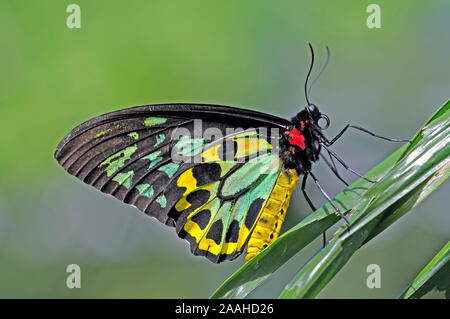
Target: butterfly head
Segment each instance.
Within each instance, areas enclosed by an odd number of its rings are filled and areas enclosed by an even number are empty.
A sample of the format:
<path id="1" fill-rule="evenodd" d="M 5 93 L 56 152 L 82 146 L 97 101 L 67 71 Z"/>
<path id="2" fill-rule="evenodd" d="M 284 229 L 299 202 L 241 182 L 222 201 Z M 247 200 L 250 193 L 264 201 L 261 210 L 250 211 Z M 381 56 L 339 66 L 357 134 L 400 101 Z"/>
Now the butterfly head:
<path id="1" fill-rule="evenodd" d="M 320 130 L 324 130 L 328 128 L 330 123 L 330 120 L 328 116 L 320 112 L 317 106 L 316 105 L 311 103 L 306 108 L 305 106 L 305 110 L 308 115 L 310 121 L 315 127 L 316 128 Z"/>
<path id="2" fill-rule="evenodd" d="M 294 116 L 291 120 L 294 125 L 303 131 L 306 125 L 310 128 L 312 135 L 321 135 L 320 132 L 327 129 L 330 124 L 330 120 L 328 116 L 320 112 L 317 106 L 311 103 Z"/>

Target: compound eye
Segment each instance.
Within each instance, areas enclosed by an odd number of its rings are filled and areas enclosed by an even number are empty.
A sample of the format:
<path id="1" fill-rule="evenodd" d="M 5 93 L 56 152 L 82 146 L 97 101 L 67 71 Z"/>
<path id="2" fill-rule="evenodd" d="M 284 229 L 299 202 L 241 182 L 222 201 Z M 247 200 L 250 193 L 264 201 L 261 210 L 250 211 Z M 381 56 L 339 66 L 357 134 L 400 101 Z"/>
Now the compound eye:
<path id="1" fill-rule="evenodd" d="M 318 121 L 318 126 L 319 124 L 320 129 L 324 130 L 328 128 L 330 124 L 330 119 L 325 114 L 321 114 Z"/>
<path id="2" fill-rule="evenodd" d="M 315 117 L 318 115 L 319 111 L 317 107 L 313 104 L 310 104 L 308 107 L 309 110 L 312 116 Z"/>

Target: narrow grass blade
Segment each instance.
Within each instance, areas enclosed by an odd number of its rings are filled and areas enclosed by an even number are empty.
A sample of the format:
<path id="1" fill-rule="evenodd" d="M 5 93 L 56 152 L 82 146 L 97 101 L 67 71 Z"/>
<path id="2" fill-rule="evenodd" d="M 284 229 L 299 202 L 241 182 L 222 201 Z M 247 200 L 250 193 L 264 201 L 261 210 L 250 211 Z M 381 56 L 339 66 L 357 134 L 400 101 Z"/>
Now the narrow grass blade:
<path id="1" fill-rule="evenodd" d="M 448 300 L 450 297 L 450 242 L 448 242 L 441 250 L 411 283 L 408 287 L 398 298 L 405 299 L 420 298 L 430 291 L 435 288 L 441 291 L 445 291 L 446 297 Z"/>

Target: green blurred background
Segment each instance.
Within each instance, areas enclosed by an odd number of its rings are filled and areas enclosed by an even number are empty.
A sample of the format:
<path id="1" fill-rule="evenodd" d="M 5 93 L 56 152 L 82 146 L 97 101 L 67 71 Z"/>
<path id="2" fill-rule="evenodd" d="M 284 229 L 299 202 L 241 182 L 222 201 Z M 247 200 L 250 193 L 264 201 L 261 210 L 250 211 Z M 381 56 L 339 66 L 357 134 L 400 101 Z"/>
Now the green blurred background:
<path id="1" fill-rule="evenodd" d="M 312 89 L 312 100 L 333 120 L 327 136 L 333 136 L 349 121 L 388 136 L 410 138 L 428 117 L 450 97 L 450 35 L 450 1 L 375 1 L 381 8 L 381 29 L 368 29 L 366 25 L 368 1 L 10 1 L 1 0 L 0 5 L 0 220 L 0 297 L 109 298 L 207 297 L 231 274 L 243 264 L 242 259 L 218 265 L 190 254 L 187 243 L 178 239 L 173 230 L 68 175 L 53 159 L 54 150 L 64 135 L 81 122 L 112 110 L 139 105 L 173 102 L 196 102 L 239 106 L 287 117 L 294 115 L 305 102 L 302 89 L 310 59 L 307 42 L 311 41 L 315 47 L 319 66 L 325 59 L 325 44 L 331 48 L 331 61 L 325 73 Z M 360 250 L 319 296 L 323 298 L 392 298 L 397 296 L 450 237 L 448 187 L 446 183 L 422 204 Z M 366 172 L 399 146 L 353 132 L 345 135 L 335 148 L 356 169 Z M 322 245 L 319 237 L 249 297 L 275 297 L 292 276 Z M 284 229 L 289 229 L 310 212 L 299 190 L 295 190 Z M 319 164 L 314 168 L 326 188 L 333 196 L 344 188 L 329 171 Z M 66 265 L 79 263 L 82 273 L 82 289 L 66 288 Z M 68 29 L 66 8 L 71 2 L 81 6 L 81 29 Z M 381 289 L 368 289 L 366 267 L 374 263 L 381 266 Z M 307 188 L 316 205 L 325 203 L 323 199 L 311 184 Z M 355 176 L 345 175 L 353 182 Z"/>

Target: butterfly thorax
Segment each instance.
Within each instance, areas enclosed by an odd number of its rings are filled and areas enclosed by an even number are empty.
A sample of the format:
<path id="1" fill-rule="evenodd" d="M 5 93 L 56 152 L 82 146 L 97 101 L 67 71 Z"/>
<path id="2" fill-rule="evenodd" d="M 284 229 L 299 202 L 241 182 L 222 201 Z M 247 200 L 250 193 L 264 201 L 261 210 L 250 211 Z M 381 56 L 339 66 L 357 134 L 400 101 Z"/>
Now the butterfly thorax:
<path id="1" fill-rule="evenodd" d="M 315 132 L 319 128 L 311 118 L 307 111 L 303 110 L 291 119 L 292 124 L 288 126 L 282 135 L 280 143 L 280 150 L 283 163 L 285 169 L 295 169 L 299 175 L 310 171 L 313 162 L 317 161 L 320 151 L 320 146 L 318 138 Z"/>

